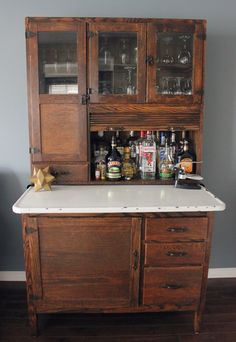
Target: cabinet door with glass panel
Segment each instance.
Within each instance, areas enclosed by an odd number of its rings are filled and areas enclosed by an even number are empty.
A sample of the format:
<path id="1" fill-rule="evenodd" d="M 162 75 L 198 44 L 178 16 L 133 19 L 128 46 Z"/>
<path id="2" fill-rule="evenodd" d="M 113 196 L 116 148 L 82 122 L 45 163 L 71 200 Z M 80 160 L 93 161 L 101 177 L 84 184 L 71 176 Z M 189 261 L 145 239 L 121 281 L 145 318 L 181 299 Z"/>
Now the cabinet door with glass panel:
<path id="1" fill-rule="evenodd" d="M 89 46 L 90 50 L 89 71 L 89 80 L 90 102 L 95 103 L 136 103 L 145 101 L 145 91 L 146 67 L 145 63 L 146 45 L 146 25 L 142 23 L 112 22 L 113 23 L 106 22 L 104 23 L 91 23 L 89 26 Z"/>
<path id="2" fill-rule="evenodd" d="M 147 45 L 147 62 L 148 66 L 147 71 L 147 93 L 148 102 L 154 102 L 170 104 L 185 104 L 201 103 L 203 95 L 203 75 L 204 55 L 205 25 L 204 21 L 180 20 L 165 20 L 162 22 L 148 24 Z"/>
<path id="3" fill-rule="evenodd" d="M 49 20 L 41 21 L 33 18 L 28 21 L 26 28 L 27 46 L 28 82 L 30 125 L 30 138 L 32 158 L 32 162 L 42 162 L 53 161 L 64 162 L 68 161 L 75 162 L 87 162 L 87 153 L 86 106 L 80 104 L 81 96 L 86 93 L 86 24 L 82 22 L 59 20 L 53 22 Z"/>

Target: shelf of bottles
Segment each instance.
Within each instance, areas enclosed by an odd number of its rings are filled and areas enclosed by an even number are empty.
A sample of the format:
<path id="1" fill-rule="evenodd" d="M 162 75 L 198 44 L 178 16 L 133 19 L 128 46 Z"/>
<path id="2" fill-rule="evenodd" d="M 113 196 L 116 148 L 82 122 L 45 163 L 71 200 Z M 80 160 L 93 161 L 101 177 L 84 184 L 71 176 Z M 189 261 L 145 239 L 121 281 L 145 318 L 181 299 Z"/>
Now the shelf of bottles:
<path id="1" fill-rule="evenodd" d="M 166 33 L 157 33 L 157 60 L 156 78 L 157 82 L 156 87 L 156 91 L 158 95 L 192 95 L 193 91 L 192 77 L 193 69 L 193 34 L 175 33 Z"/>
<path id="2" fill-rule="evenodd" d="M 131 32 L 99 32 L 99 69 L 98 73 L 99 85 L 99 94 L 106 95 L 119 94 L 136 95 L 137 79 L 137 33 Z"/>
<path id="3" fill-rule="evenodd" d="M 38 32 L 39 60 L 39 86 L 40 94 L 78 94 L 78 84 L 77 77 L 78 79 L 77 56 L 77 36 L 76 32 Z"/>
<path id="4" fill-rule="evenodd" d="M 174 176 L 174 169 L 177 164 L 183 168 L 188 173 L 195 173 L 195 162 L 196 158 L 194 150 L 193 132 L 189 131 L 176 131 L 172 129 L 169 131 L 100 131 L 91 133 L 91 181 L 102 182 L 104 183 L 108 181 L 118 182 L 119 181 L 152 183 L 157 181 L 169 182 L 173 182 Z"/>

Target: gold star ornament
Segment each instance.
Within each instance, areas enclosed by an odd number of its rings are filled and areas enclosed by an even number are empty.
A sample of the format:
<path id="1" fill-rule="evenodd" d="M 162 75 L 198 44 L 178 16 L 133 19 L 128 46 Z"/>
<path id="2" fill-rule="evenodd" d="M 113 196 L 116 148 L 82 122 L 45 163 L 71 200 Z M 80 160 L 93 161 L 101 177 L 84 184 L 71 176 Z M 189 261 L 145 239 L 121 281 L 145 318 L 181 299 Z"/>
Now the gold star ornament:
<path id="1" fill-rule="evenodd" d="M 50 174 L 49 171 L 49 166 L 43 169 L 35 167 L 33 171 L 33 175 L 30 179 L 31 182 L 34 183 L 34 187 L 35 191 L 38 191 L 43 189 L 46 190 L 50 191 L 51 189 L 51 183 L 54 179 L 55 177 Z"/>

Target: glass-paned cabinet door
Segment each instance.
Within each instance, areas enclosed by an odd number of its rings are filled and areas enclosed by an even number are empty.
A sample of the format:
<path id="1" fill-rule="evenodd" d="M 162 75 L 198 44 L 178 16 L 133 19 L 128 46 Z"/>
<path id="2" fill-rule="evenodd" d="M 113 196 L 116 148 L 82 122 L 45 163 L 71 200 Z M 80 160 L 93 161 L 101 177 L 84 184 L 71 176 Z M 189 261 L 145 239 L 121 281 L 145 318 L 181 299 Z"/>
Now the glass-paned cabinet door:
<path id="1" fill-rule="evenodd" d="M 129 23 L 124 23 L 120 24 L 116 23 L 95 23 L 90 25 L 89 31 L 90 63 L 89 67 L 90 99 L 91 102 L 140 102 L 144 100 L 145 84 L 142 79 L 145 79 L 145 37 L 143 24 Z"/>
<path id="2" fill-rule="evenodd" d="M 38 32 L 38 45 L 39 89 L 40 94 L 78 94 L 78 71 L 77 40 L 77 33 L 72 31 L 64 32 L 55 31 L 53 32 Z"/>
<path id="3" fill-rule="evenodd" d="M 152 24 L 148 24 L 148 55 L 147 59 L 148 65 L 148 101 L 152 102 L 185 104 L 192 103 L 200 103 L 202 99 L 203 85 L 203 64 L 204 38 L 202 25 L 188 23 L 184 25 L 175 23 L 176 26 Z"/>

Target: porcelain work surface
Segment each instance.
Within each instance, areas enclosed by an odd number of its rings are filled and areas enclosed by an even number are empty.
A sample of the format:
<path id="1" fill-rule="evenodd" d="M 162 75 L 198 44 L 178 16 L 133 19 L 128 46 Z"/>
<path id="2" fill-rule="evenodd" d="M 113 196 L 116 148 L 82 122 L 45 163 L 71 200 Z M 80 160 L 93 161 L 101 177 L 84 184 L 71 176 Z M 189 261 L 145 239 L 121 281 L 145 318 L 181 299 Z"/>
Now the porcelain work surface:
<path id="1" fill-rule="evenodd" d="M 35 192 L 33 188 L 29 188 L 19 199 L 13 206 L 13 211 L 20 214 L 27 213 L 104 213 L 137 212 L 167 212 L 210 211 L 221 211 L 225 209 L 225 204 L 204 188 L 200 190 L 195 190 L 177 189 L 172 186 L 149 185 L 131 186 L 127 185 L 95 186 L 67 186 L 53 186 L 51 191 L 47 191 Z"/>

